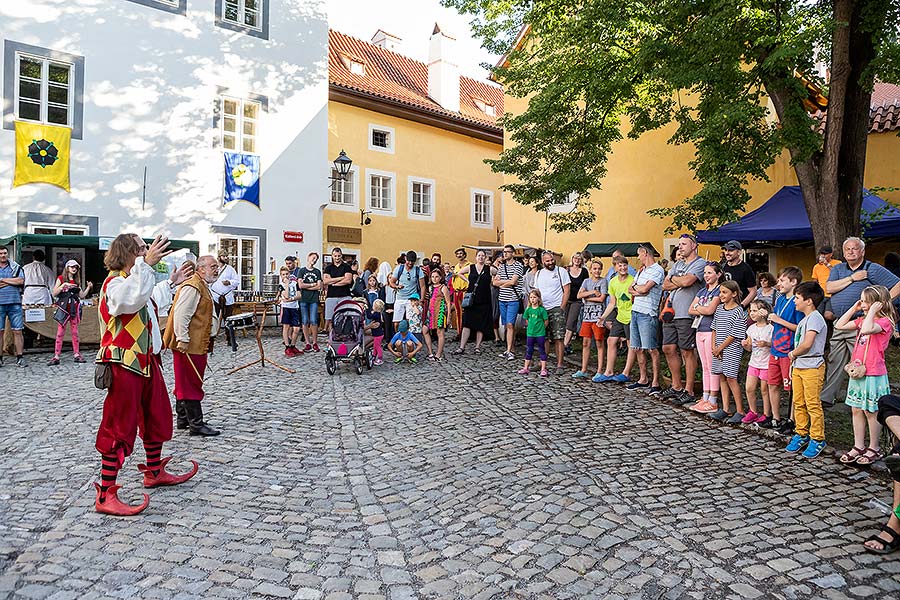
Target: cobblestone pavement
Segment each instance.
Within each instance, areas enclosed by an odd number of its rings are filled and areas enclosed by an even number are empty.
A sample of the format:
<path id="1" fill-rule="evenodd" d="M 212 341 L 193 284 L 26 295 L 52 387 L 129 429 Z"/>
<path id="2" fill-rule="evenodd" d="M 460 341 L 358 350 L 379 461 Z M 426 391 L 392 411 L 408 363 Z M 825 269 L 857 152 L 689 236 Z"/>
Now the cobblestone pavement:
<path id="1" fill-rule="evenodd" d="M 174 455 L 173 470 L 184 469 L 188 456 L 200 461 L 201 471 L 189 484 L 150 491 L 151 505 L 140 517 L 119 520 L 94 513 L 92 506 L 99 459 L 92 446 L 103 396 L 91 386 L 92 365 L 46 366 L 35 356 L 27 369 L 0 368 L 0 597 L 55 598 L 117 597 L 121 598 L 256 597 L 341 600 L 436 598 L 896 598 L 900 591 L 900 562 L 864 554 L 859 543 L 884 521 L 887 483 L 824 458 L 809 463 L 785 454 L 778 444 L 745 431 L 715 425 L 646 396 L 560 377 L 515 376 L 517 366 L 489 354 L 416 365 L 384 365 L 361 377 L 344 365 L 333 378 L 326 374 L 321 354 L 281 360 L 302 370 L 293 375 L 254 367 L 228 377 L 225 370 L 248 359 L 250 343 L 235 358 L 225 348 L 213 355 L 207 417 L 224 435 L 211 439 L 191 438 L 179 431 L 163 453 Z M 140 443 L 119 477 L 123 497 L 134 502 L 141 492 L 136 464 L 145 460 Z M 167 377 L 171 385 L 171 357 L 165 357 Z M 275 353 L 280 343 L 273 339 L 266 344 Z"/>

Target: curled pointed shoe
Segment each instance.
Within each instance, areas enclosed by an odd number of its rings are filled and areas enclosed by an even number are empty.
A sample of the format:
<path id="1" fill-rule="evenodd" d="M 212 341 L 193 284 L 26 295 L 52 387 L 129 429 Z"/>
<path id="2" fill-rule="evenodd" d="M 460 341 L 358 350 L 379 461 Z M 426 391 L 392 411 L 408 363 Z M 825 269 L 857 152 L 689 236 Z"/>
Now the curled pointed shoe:
<path id="1" fill-rule="evenodd" d="M 144 475 L 144 488 L 151 488 L 161 486 L 170 486 L 180 484 L 192 478 L 198 471 L 199 466 L 197 462 L 192 460 L 192 467 L 190 471 L 184 474 L 178 475 L 171 474 L 165 470 L 165 466 L 171 460 L 171 456 L 161 460 L 156 476 L 151 469 L 144 464 L 139 464 L 138 468 Z"/>
<path id="2" fill-rule="evenodd" d="M 117 485 L 110 486 L 105 493 L 105 498 L 101 500 L 102 493 L 100 485 L 94 482 L 97 494 L 95 502 L 95 510 L 100 513 L 116 516 L 133 516 L 140 513 L 148 507 L 149 503 L 149 497 L 145 492 L 143 495 L 143 502 L 139 505 L 129 505 L 122 502 L 117 498 L 117 493 L 121 486 Z"/>

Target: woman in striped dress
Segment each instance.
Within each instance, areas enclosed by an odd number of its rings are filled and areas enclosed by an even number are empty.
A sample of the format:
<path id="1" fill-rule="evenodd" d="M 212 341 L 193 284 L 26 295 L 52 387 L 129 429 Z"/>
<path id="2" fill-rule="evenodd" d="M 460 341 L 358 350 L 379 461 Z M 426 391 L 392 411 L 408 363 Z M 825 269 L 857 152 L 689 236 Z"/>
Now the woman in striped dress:
<path id="1" fill-rule="evenodd" d="M 740 423 L 744 417 L 743 404 L 738 378 L 743 353 L 742 340 L 746 337 L 747 323 L 747 313 L 737 300 L 740 296 L 740 288 L 735 281 L 725 281 L 720 286 L 719 295 L 720 303 L 715 312 L 712 327 L 714 343 L 712 350 L 711 373 L 719 376 L 722 399 L 722 407 L 709 415 L 713 419 L 734 424 Z M 733 393 L 737 412 L 730 416 L 730 397 Z"/>
<path id="2" fill-rule="evenodd" d="M 428 359 L 442 361 L 444 357 L 445 331 L 449 320 L 449 308 L 451 304 L 451 298 L 449 289 L 445 282 L 443 270 L 439 267 L 434 267 L 430 273 L 431 285 L 431 292 L 424 317 L 423 328 L 426 346 L 428 350 Z M 437 335 L 437 347 L 436 352 L 433 351 L 432 342 L 432 331 Z"/>

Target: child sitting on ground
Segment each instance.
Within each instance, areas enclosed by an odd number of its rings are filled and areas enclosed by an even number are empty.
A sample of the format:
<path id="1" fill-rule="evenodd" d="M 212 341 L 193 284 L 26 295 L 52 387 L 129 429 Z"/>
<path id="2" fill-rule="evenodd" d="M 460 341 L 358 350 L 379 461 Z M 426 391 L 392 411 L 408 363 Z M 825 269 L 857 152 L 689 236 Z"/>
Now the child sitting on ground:
<path id="1" fill-rule="evenodd" d="M 408 321 L 404 319 L 398 323 L 398 331 L 391 340 L 388 346 L 388 350 L 395 356 L 395 363 L 399 363 L 403 361 L 404 355 L 408 362 L 414 364 L 418 361 L 415 356 L 421 349 L 423 345 L 410 330 Z"/>
<path id="2" fill-rule="evenodd" d="M 854 447 L 840 457 L 840 463 L 867 466 L 883 457 L 880 447 L 881 426 L 877 419 L 880 398 L 891 393 L 885 362 L 885 352 L 893 334 L 897 316 L 887 288 L 880 285 L 871 285 L 862 290 L 860 299 L 835 323 L 835 329 L 858 330 L 856 342 L 851 355 L 851 361 L 846 370 L 850 376 L 845 403 L 852 408 Z M 865 445 L 865 433 L 868 424 L 869 444 Z M 860 311 L 865 317 L 852 318 Z"/>
<path id="3" fill-rule="evenodd" d="M 793 405 L 795 421 L 795 432 L 785 451 L 792 453 L 798 452 L 805 447 L 802 456 L 806 458 L 816 458 L 826 446 L 824 415 L 820 395 L 825 375 L 824 351 L 825 347 L 827 326 L 823 316 L 815 308 L 824 300 L 824 292 L 817 281 L 799 283 L 794 291 L 794 302 L 796 307 L 804 316 L 798 325 L 794 341 L 795 347 L 787 356 L 792 362 Z"/>
<path id="4" fill-rule="evenodd" d="M 524 367 L 517 373 L 528 376 L 535 348 L 539 351 L 541 367 L 540 377 L 549 377 L 547 369 L 547 355 L 545 345 L 547 328 L 549 317 L 547 310 L 542 305 L 540 290 L 534 289 L 529 292 L 529 306 L 524 310 L 523 318 L 526 323 L 526 346 Z"/>
<path id="5" fill-rule="evenodd" d="M 372 308 L 366 311 L 366 320 L 365 329 L 367 334 L 372 336 L 373 352 L 375 358 L 373 364 L 378 365 L 383 364 L 383 353 L 382 344 L 385 333 L 383 312 L 385 306 L 384 301 L 377 299 L 373 302 Z"/>
<path id="6" fill-rule="evenodd" d="M 803 315 L 797 311 L 794 301 L 794 290 L 803 278 L 802 272 L 798 267 L 790 266 L 782 270 L 777 281 L 778 295 L 768 320 L 773 326 L 773 330 L 768 369 L 769 398 L 771 413 L 765 413 L 766 419 L 759 423 L 759 427 L 776 429 L 785 433 L 793 432 L 793 424 L 789 418 L 784 420 L 780 417 L 781 389 L 791 392 L 791 366 L 788 355 L 794 346 L 794 333 Z"/>
<path id="7" fill-rule="evenodd" d="M 729 280 L 722 283 L 719 290 L 720 304 L 716 310 L 712 324 L 713 340 L 711 371 L 714 376 L 719 376 L 722 399 L 722 407 L 715 412 L 709 414 L 710 418 L 730 424 L 739 424 L 744 417 L 742 397 L 738 381 L 738 377 L 743 351 L 741 344 L 746 335 L 746 313 L 737 300 L 740 294 L 740 289 L 737 283 Z M 735 398 L 736 412 L 729 417 L 731 395 Z"/>
<path id="8" fill-rule="evenodd" d="M 284 353 L 286 357 L 300 356 L 304 352 L 293 344 L 297 337 L 296 333 L 301 325 L 299 306 L 299 301 L 301 293 L 297 281 L 286 266 L 281 266 L 280 271 L 280 287 L 279 300 L 281 307 L 282 335 L 285 348 Z"/>
<path id="9" fill-rule="evenodd" d="M 745 384 L 748 406 L 747 415 L 742 420 L 743 424 L 759 423 L 765 420 L 767 414 L 771 413 L 769 399 L 768 376 L 767 372 L 769 360 L 773 326 L 768 323 L 768 316 L 771 312 L 771 305 L 764 300 L 758 299 L 751 302 L 749 314 L 753 323 L 747 328 L 747 337 L 743 342 L 743 348 L 751 353 Z M 756 393 L 758 387 L 762 402 L 762 410 L 756 413 Z"/>

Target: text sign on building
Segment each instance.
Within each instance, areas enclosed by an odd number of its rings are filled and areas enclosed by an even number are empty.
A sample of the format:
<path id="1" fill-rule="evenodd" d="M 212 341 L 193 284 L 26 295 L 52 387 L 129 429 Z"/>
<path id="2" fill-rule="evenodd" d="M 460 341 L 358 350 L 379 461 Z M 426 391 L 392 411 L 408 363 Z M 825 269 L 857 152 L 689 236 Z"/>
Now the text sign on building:
<path id="1" fill-rule="evenodd" d="M 288 231 L 284 230 L 283 233 L 283 241 L 286 243 L 304 243 L 304 233 L 296 231 Z"/>
<path id="2" fill-rule="evenodd" d="M 362 228 L 334 226 L 328 226 L 326 234 L 328 242 L 332 242 L 340 244 L 360 245 L 362 241 Z"/>

